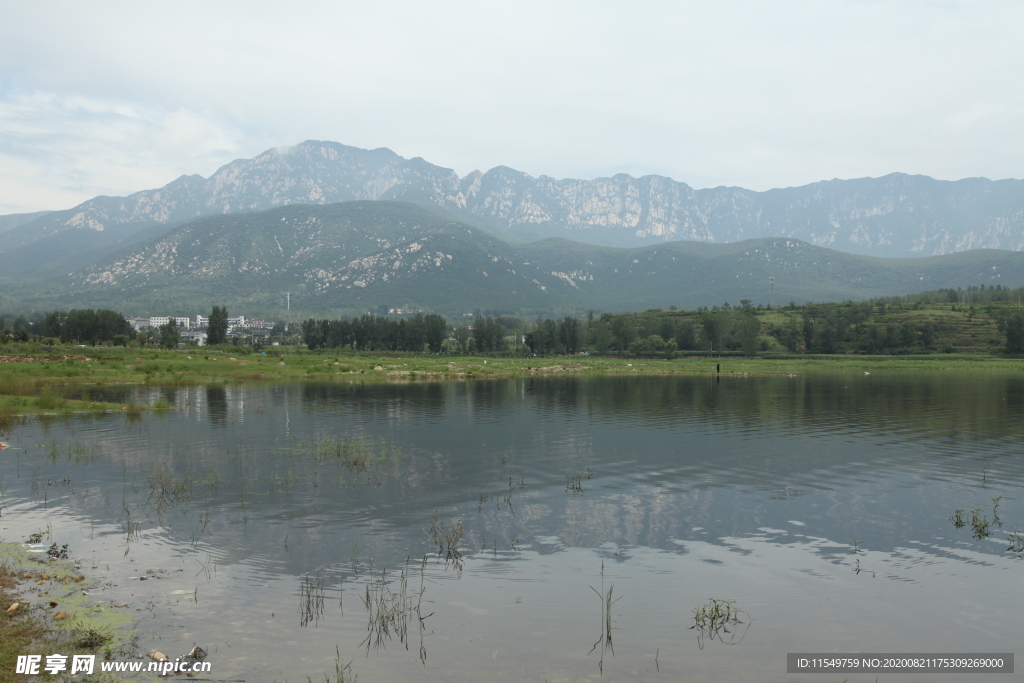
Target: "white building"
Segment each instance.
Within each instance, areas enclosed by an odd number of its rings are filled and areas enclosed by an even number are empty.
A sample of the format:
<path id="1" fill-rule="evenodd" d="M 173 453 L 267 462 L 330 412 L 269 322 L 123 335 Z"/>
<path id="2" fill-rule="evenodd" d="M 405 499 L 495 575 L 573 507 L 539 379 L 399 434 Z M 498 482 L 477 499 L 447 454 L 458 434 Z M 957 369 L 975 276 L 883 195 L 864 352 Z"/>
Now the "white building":
<path id="1" fill-rule="evenodd" d="M 186 317 L 166 316 L 155 316 L 148 319 L 148 323 L 150 327 L 159 327 L 167 324 L 173 320 L 177 326 L 182 327 L 186 329 L 190 329 L 190 319 Z"/>

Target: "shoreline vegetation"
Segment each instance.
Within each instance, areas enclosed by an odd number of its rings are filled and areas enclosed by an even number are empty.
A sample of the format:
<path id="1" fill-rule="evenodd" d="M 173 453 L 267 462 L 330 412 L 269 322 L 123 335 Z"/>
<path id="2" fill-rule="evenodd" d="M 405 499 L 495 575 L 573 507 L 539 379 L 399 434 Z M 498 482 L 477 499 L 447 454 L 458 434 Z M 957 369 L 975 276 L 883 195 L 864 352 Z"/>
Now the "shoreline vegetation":
<path id="1" fill-rule="evenodd" d="M 0 682 L 29 680 L 28 676 L 14 673 L 17 655 L 50 653 L 98 655 L 97 659 L 125 658 L 131 655 L 135 636 L 134 619 L 127 604 L 115 605 L 94 594 L 99 590 L 100 581 L 83 573 L 89 571 L 83 564 L 67 557 L 67 545 L 60 549 L 54 543 L 49 551 L 26 549 L 26 544 L 0 540 L 0 669 Z M 100 682 L 118 680 L 97 670 L 94 679 Z M 38 542 L 44 534 L 39 535 L 34 546 L 46 547 Z"/>
<path id="2" fill-rule="evenodd" d="M 52 416 L 123 411 L 131 420 L 146 412 L 172 409 L 166 397 L 137 402 L 131 386 L 162 387 L 290 381 L 395 382 L 496 379 L 559 375 L 710 374 L 723 375 L 796 374 L 823 371 L 922 370 L 1021 371 L 1024 367 L 1024 290 L 980 285 L 857 302 L 755 306 L 749 301 L 693 310 L 654 309 L 638 312 L 529 320 L 497 311 L 475 311 L 469 319 L 451 322 L 436 314 L 387 315 L 367 313 L 359 317 L 282 322 L 258 334 L 253 330 L 227 331 L 228 310 L 216 305 L 210 318 L 223 324 L 207 328 L 208 339 L 222 342 L 204 347 L 182 342 L 174 322 L 136 332 L 119 312 L 108 310 L 57 311 L 0 325 L 0 434 L 24 415 Z"/>
<path id="3" fill-rule="evenodd" d="M 144 413 L 169 410 L 173 407 L 164 398 L 141 403 L 112 396 L 114 390 L 135 387 L 163 387 L 303 381 L 376 383 L 387 382 L 461 381 L 564 376 L 697 375 L 720 376 L 793 375 L 824 371 L 833 372 L 869 373 L 882 370 L 919 371 L 1024 372 L 1024 360 L 993 354 L 868 355 L 776 354 L 747 357 L 740 355 L 682 355 L 674 358 L 597 356 L 580 353 L 569 356 L 456 355 L 400 352 L 357 352 L 323 348 L 312 352 L 301 346 L 276 346 L 260 352 L 244 346 L 190 347 L 179 349 L 51 346 L 29 342 L 0 346 L 0 435 L 22 416 L 59 416 L 80 413 L 124 412 L 130 420 Z"/>

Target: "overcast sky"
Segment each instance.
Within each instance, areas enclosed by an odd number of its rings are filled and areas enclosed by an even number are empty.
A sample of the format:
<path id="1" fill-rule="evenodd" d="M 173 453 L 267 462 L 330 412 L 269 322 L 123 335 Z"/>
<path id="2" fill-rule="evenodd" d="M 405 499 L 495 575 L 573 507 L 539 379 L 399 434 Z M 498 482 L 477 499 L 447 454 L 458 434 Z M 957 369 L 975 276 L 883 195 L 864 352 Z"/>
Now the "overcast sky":
<path id="1" fill-rule="evenodd" d="M 253 2 L 4 2 L 0 24 L 0 213 L 67 208 L 98 194 L 121 195 L 162 185 L 185 173 L 208 176 L 226 162 L 308 139 L 325 139 L 365 148 L 384 147 L 465 173 L 504 164 L 534 175 L 590 178 L 618 173 L 666 175 L 696 187 L 736 185 L 759 190 L 836 178 L 877 176 L 899 171 L 947 179 L 1024 177 L 1024 3 L 933 1 L 600 2 Z"/>

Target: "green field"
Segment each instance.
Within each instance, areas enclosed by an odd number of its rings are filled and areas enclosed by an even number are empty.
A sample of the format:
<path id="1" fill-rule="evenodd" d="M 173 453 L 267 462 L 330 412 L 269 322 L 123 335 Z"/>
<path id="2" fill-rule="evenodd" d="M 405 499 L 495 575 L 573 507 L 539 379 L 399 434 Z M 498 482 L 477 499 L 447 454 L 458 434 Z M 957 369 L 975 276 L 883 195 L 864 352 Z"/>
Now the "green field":
<path id="1" fill-rule="evenodd" d="M 217 383 L 273 382 L 306 380 L 338 382 L 413 382 L 455 380 L 473 381 L 499 378 L 649 374 L 696 374 L 715 375 L 802 374 L 813 372 L 877 372 L 890 370 L 929 371 L 964 370 L 1009 373 L 1024 373 L 1024 361 L 991 354 L 947 354 L 886 356 L 854 355 L 777 355 L 751 358 L 698 355 L 682 356 L 670 360 L 605 357 L 586 355 L 542 357 L 462 356 L 420 353 L 363 353 L 327 351 L 311 352 L 299 346 L 273 347 L 268 352 L 253 352 L 248 347 L 163 350 L 116 347 L 74 348 L 26 343 L 0 346 L 0 432 L 20 415 L 57 415 L 84 412 L 123 411 L 131 415 L 144 410 L 169 409 L 164 402 L 140 405 L 89 400 L 88 393 L 99 387 L 126 385 L 173 387 Z"/>

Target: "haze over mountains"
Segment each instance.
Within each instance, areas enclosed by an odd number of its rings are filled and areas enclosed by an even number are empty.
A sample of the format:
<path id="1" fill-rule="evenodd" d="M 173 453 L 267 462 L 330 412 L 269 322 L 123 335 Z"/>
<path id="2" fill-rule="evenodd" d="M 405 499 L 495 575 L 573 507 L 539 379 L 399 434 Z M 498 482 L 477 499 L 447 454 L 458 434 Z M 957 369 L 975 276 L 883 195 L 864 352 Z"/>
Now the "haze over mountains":
<path id="1" fill-rule="evenodd" d="M 765 238 L 724 245 L 680 241 L 635 248 L 602 247 L 554 238 L 515 245 L 437 211 L 412 203 L 379 200 L 349 202 L 324 206 L 294 205 L 258 212 L 199 218 L 135 244 L 70 275 L 63 291 L 65 300 L 132 310 L 189 306 L 216 301 L 255 310 L 280 310 L 289 292 L 293 308 L 321 314 L 411 308 L 458 316 L 478 309 L 529 315 L 591 310 L 637 310 L 675 305 L 686 308 L 750 299 L 758 303 L 859 298 L 955 286 L 963 282 L 997 284 L 1024 280 L 1024 252 L 981 250 L 917 259 L 888 259 L 848 254 L 785 238 Z M 768 280 L 774 277 L 774 295 Z"/>
<path id="2" fill-rule="evenodd" d="M 542 311 L 588 308 L 622 310 L 666 305 L 695 306 L 748 299 L 768 303 L 768 277 L 776 278 L 777 301 L 859 298 L 978 283 L 1018 286 L 1024 279 L 1024 247 L 1024 181 L 973 179 L 952 182 L 899 174 L 876 179 L 836 180 L 764 192 L 724 187 L 696 190 L 666 177 L 621 175 L 589 181 L 535 178 L 505 166 L 464 176 L 419 159 L 407 160 L 386 149 L 364 150 L 328 142 L 311 141 L 227 164 L 209 178 L 185 175 L 164 187 L 123 197 L 97 197 L 69 210 L 0 217 L 0 278 L 10 303 L 90 302 L 130 308 L 198 298 L 219 297 L 277 309 L 287 291 L 313 310 L 413 305 L 449 313 L 476 308 Z M 978 248 L 1010 250 L 956 253 Z M 892 261 L 863 256 L 909 257 Z"/>
<path id="3" fill-rule="evenodd" d="M 7 231 L 0 254 L 37 240 L 74 229 L 117 233 L 117 240 L 155 226 L 170 226 L 201 216 L 259 210 L 294 204 L 327 204 L 361 199 L 409 201 L 445 210 L 464 221 L 519 241 L 558 237 L 608 246 L 640 246 L 679 239 L 724 243 L 762 237 L 787 237 L 844 251 L 890 257 L 938 255 L 977 248 L 1024 250 L 1024 181 L 974 178 L 950 182 L 896 173 L 880 178 L 824 181 L 805 186 L 757 192 L 731 186 L 697 190 L 664 176 L 632 177 L 624 174 L 592 180 L 536 178 L 502 165 L 484 173 L 475 171 L 464 177 L 419 158 L 405 159 L 387 149 L 365 150 L 330 142 L 308 141 L 290 148 L 269 150 L 252 159 L 231 161 L 207 179 L 197 175 L 183 176 L 161 188 L 122 197 L 97 197 L 69 210 L 54 211 Z"/>

